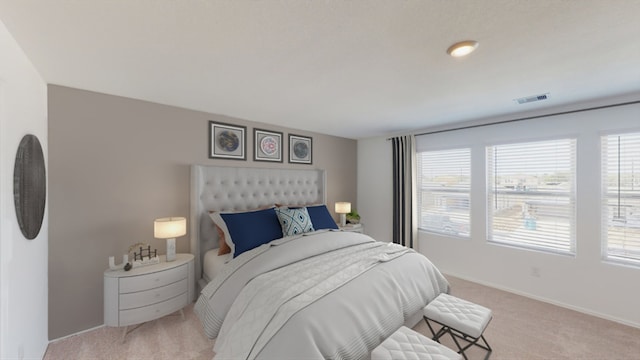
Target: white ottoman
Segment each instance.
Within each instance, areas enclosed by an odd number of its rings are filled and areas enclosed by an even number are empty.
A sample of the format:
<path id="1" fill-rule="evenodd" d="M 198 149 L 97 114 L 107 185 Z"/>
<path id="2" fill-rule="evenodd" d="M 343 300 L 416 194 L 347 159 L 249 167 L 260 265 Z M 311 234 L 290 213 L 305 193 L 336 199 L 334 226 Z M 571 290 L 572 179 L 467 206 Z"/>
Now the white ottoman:
<path id="1" fill-rule="evenodd" d="M 459 298 L 444 293 L 441 294 L 424 308 L 424 317 L 433 335 L 433 340 L 438 341 L 445 333 L 449 333 L 452 337 L 461 354 L 467 359 L 464 351 L 474 345 L 487 350 L 486 359 L 490 356 L 492 350 L 483 335 L 485 329 L 492 318 L 492 311 L 487 308 Z M 441 327 L 439 331 L 435 332 L 432 326 L 431 322 L 438 323 Z M 467 343 L 463 348 L 458 341 L 460 339 L 465 340 Z M 484 343 L 484 346 L 477 341 L 481 339 Z"/>
<path id="2" fill-rule="evenodd" d="M 404 326 L 402 326 L 372 351 L 371 356 L 371 360 L 461 360 L 461 356 L 452 350 Z"/>

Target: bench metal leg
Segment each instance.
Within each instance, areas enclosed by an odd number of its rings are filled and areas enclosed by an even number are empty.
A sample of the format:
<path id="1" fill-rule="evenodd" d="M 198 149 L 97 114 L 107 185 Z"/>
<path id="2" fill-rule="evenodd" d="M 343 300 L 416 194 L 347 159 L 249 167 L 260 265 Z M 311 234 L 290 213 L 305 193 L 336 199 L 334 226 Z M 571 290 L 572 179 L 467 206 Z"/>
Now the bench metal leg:
<path id="1" fill-rule="evenodd" d="M 444 334 L 449 333 L 458 349 L 458 353 L 462 355 L 465 360 L 468 360 L 465 351 L 474 345 L 486 350 L 485 360 L 489 358 L 492 352 L 492 349 L 482 334 L 476 338 L 450 327 L 435 320 L 425 317 L 424 318 L 433 336 L 432 340 L 439 342 L 439 340 Z M 430 323 L 433 322 L 438 324 L 442 327 L 436 332 Z M 468 342 L 464 347 L 460 345 L 459 339 Z M 477 342 L 481 339 L 484 343 L 484 345 Z"/>

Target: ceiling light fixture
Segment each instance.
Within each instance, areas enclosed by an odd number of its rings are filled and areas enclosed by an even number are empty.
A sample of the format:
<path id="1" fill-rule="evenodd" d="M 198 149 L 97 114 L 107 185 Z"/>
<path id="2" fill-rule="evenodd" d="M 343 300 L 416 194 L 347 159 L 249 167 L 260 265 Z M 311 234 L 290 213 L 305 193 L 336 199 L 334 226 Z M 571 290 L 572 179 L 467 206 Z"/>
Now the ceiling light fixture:
<path id="1" fill-rule="evenodd" d="M 474 51 L 478 47 L 479 43 L 473 40 L 465 40 L 467 41 L 462 41 L 454 44 L 447 49 L 448 54 L 453 57 L 462 57 L 467 55 Z"/>

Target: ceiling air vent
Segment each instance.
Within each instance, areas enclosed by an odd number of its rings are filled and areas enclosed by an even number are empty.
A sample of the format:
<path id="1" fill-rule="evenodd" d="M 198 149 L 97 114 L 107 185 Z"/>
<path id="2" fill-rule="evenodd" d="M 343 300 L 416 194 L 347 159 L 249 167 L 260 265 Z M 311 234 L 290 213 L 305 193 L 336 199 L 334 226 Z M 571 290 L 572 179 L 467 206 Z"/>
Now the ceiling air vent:
<path id="1" fill-rule="evenodd" d="M 519 104 L 522 104 L 534 102 L 548 99 L 549 95 L 549 93 L 545 93 L 545 94 L 531 96 L 515 99 L 513 100 Z"/>

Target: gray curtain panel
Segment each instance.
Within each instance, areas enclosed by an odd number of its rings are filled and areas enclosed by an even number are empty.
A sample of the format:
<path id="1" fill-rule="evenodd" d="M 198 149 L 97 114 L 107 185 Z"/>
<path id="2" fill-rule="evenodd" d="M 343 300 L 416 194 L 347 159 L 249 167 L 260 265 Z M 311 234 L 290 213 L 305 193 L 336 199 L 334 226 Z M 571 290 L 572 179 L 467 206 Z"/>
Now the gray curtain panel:
<path id="1" fill-rule="evenodd" d="M 415 137 L 411 135 L 390 138 L 392 142 L 393 170 L 393 242 L 412 248 L 417 245 L 417 223 L 416 177 L 416 172 Z"/>

